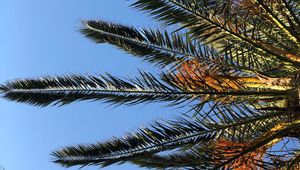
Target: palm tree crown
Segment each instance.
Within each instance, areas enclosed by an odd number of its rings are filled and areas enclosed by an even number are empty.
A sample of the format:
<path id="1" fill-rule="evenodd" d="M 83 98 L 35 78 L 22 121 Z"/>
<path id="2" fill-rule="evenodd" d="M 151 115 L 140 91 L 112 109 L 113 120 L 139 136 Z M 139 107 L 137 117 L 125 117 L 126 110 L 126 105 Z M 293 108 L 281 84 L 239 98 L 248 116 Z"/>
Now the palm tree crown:
<path id="1" fill-rule="evenodd" d="M 2 97 L 6 99 L 40 106 L 63 105 L 80 100 L 99 100 L 114 104 L 135 104 L 158 101 L 168 102 L 170 106 L 187 108 L 189 114 L 175 120 L 157 122 L 121 138 L 116 138 L 95 144 L 66 147 L 52 153 L 55 158 L 54 162 L 67 167 L 74 166 L 98 165 L 103 167 L 117 163 L 129 162 L 143 167 L 161 169 L 295 169 L 300 167 L 300 152 L 299 148 L 300 132 L 299 80 L 300 56 L 300 2 L 295 0 L 137 0 L 131 6 L 148 13 L 168 27 L 164 30 L 148 29 L 137 29 L 133 27 L 109 22 L 92 20 L 82 21 L 81 34 L 97 43 L 109 43 L 160 68 L 170 68 L 157 74 L 140 71 L 139 76 L 126 79 L 118 78 L 109 74 L 84 76 L 82 75 L 52 76 L 35 79 L 27 79 L 11 81 L 0 86 Z M 178 29 L 169 33 L 169 25 L 175 25 Z"/>

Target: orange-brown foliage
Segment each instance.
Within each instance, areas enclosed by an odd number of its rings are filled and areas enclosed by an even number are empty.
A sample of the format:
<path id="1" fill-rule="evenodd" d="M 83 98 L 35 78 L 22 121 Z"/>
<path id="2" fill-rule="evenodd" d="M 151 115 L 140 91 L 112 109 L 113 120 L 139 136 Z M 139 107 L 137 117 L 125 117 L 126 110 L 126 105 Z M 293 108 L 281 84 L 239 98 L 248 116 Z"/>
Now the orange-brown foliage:
<path id="1" fill-rule="evenodd" d="M 266 147 L 262 147 L 254 151 L 249 153 L 242 156 L 235 160 L 230 164 L 225 167 L 225 169 L 242 170 L 254 170 L 252 169 L 258 170 L 260 169 L 259 164 L 261 165 L 262 163 L 263 157 L 265 153 L 267 148 Z M 214 146 L 214 155 L 219 156 L 215 158 L 217 159 L 215 160 L 222 159 L 229 159 L 243 151 L 246 147 L 250 145 L 250 143 L 242 143 L 234 141 L 232 141 L 224 139 L 219 139 Z"/>
<path id="2" fill-rule="evenodd" d="M 183 63 L 178 67 L 178 71 L 177 76 L 179 78 L 182 88 L 185 88 L 192 91 L 197 90 L 205 90 L 212 89 L 219 92 L 227 91 L 229 89 L 234 90 L 238 90 L 242 87 L 241 86 L 237 80 L 232 77 L 228 76 L 224 76 L 218 75 L 219 70 L 217 69 L 209 69 L 207 65 L 202 64 L 197 60 L 191 60 Z"/>

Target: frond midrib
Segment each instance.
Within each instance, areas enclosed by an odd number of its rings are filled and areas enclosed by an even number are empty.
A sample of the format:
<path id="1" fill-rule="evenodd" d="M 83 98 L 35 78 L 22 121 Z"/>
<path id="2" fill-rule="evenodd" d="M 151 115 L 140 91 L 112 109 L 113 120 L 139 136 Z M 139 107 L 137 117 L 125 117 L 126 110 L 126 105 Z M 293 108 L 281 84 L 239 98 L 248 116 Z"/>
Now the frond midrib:
<path id="1" fill-rule="evenodd" d="M 64 92 L 62 93 L 75 92 L 87 92 L 114 93 L 121 93 L 142 94 L 153 94 L 160 95 L 158 94 L 165 95 L 182 95 L 184 96 L 189 95 L 193 96 L 194 95 L 203 95 L 207 94 L 216 95 L 234 95 L 238 96 L 251 95 L 286 95 L 291 90 L 286 90 L 254 91 L 248 90 L 228 91 L 221 92 L 215 91 L 168 91 L 150 90 L 146 90 L 124 89 L 110 89 L 102 88 L 104 89 L 94 88 L 85 89 L 77 88 L 78 89 L 70 88 L 72 89 L 66 88 L 60 88 L 38 89 L 21 89 L 17 88 L 19 89 L 9 89 L 4 91 L 4 93 L 37 93 L 35 94 L 42 93 L 50 94 L 53 93 L 59 93 Z"/>

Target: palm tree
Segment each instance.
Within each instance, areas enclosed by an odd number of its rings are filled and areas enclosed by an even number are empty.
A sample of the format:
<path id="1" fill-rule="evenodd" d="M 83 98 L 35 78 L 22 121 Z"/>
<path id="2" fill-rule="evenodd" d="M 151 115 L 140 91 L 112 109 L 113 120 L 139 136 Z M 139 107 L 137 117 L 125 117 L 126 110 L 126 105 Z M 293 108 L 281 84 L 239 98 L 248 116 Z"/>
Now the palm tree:
<path id="1" fill-rule="evenodd" d="M 1 85 L 1 91 L 5 99 L 41 106 L 63 105 L 80 100 L 100 100 L 114 104 L 127 104 L 131 105 L 147 102 L 161 101 L 168 102 L 170 107 L 187 107 L 187 115 L 175 120 L 155 122 L 122 138 L 116 138 L 94 144 L 72 146 L 53 152 L 54 162 L 67 167 L 94 165 L 104 167 L 112 164 L 129 162 L 143 167 L 163 169 L 299 169 L 300 157 L 299 143 L 300 137 L 299 77 L 300 55 L 300 2 L 295 0 L 137 0 L 132 6 L 148 13 L 166 26 L 175 25 L 178 29 L 172 31 L 164 30 L 138 29 L 120 24 L 91 20 L 82 22 L 81 33 L 97 43 L 108 43 L 154 64 L 160 68 L 170 68 L 157 74 L 140 71 L 140 76 L 124 79 L 109 75 L 84 76 L 80 75 L 57 76 L 11 81 Z"/>

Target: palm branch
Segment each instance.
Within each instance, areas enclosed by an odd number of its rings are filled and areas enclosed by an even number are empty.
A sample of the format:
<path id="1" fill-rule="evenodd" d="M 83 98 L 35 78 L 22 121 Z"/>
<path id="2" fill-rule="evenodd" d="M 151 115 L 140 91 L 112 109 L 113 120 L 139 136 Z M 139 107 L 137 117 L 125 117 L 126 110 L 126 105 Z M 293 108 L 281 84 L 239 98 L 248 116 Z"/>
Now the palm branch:
<path id="1" fill-rule="evenodd" d="M 65 166 L 84 165 L 100 165 L 104 167 L 114 163 L 123 163 L 127 161 L 132 162 L 141 166 L 161 168 L 203 166 L 203 164 L 213 167 L 221 166 L 219 161 L 214 163 L 217 156 L 221 154 L 220 152 L 214 154 L 213 145 L 219 139 L 229 139 L 238 137 L 242 138 L 234 140 L 244 140 L 253 141 L 253 146 L 249 146 L 244 149 L 242 153 L 237 153 L 228 160 L 221 160 L 229 162 L 239 158 L 243 154 L 248 153 L 259 148 L 258 144 L 263 145 L 277 137 L 288 137 L 287 131 L 291 128 L 299 128 L 299 123 L 289 125 L 276 133 L 267 135 L 262 143 L 260 137 L 270 131 L 274 125 L 287 116 L 282 113 L 273 114 L 275 113 L 262 114 L 253 116 L 246 116 L 239 119 L 228 118 L 226 123 L 217 125 L 212 123 L 182 119 L 160 123 L 157 122 L 151 125 L 150 128 L 144 128 L 123 138 L 114 138 L 106 142 L 88 145 L 81 145 L 64 148 L 53 153 L 56 158 L 55 162 L 59 163 Z M 240 131 L 246 126 L 253 129 L 254 133 L 249 136 Z M 163 152 L 167 150 L 174 151 L 175 148 L 175 152 L 168 156 L 159 156 L 160 152 Z M 175 162 L 168 164 L 172 159 L 176 157 Z M 272 118 L 272 123 L 268 122 Z"/>
<path id="2" fill-rule="evenodd" d="M 242 99 L 251 96 L 255 96 L 259 97 L 268 96 L 287 96 L 294 90 L 289 88 L 282 90 L 278 90 L 270 88 L 250 88 L 248 89 L 237 81 L 233 80 L 229 82 L 223 77 L 216 80 L 219 85 L 223 84 L 224 87 L 220 86 L 222 89 L 216 89 L 208 83 L 198 87 L 197 89 L 185 89 L 181 87 L 195 86 L 193 81 L 182 80 L 178 75 L 172 74 L 162 73 L 160 77 L 157 77 L 150 73 L 140 72 L 140 76 L 126 79 L 122 79 L 109 75 L 88 76 L 79 75 L 75 75 L 51 77 L 43 77 L 36 79 L 28 79 L 11 81 L 1 85 L 1 90 L 5 99 L 42 106 L 46 106 L 52 104 L 67 104 L 79 100 L 101 100 L 115 104 L 137 104 L 142 102 L 161 101 L 168 101 L 173 103 L 177 103 L 187 101 L 193 101 L 204 97 L 208 98 L 201 101 L 207 102 L 215 100 L 214 96 L 221 98 L 228 96 L 238 96 Z M 230 89 L 230 84 L 227 83 L 235 83 L 240 86 L 238 89 Z M 205 77 L 201 78 L 198 74 L 197 81 L 201 80 L 205 82 Z"/>

